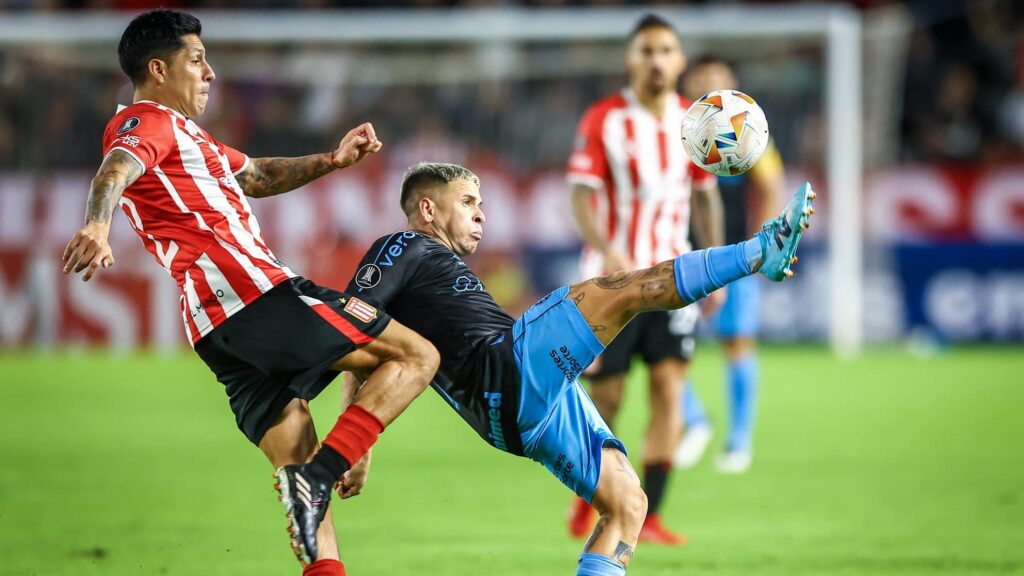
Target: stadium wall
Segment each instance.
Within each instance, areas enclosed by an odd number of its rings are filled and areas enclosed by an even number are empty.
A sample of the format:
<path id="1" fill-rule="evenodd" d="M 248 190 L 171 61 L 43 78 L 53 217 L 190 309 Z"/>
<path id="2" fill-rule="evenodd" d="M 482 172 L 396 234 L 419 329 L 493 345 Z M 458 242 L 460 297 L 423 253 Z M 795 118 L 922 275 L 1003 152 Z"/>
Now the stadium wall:
<path id="1" fill-rule="evenodd" d="M 1024 341 L 1024 165 L 1001 167 L 914 165 L 877 172 L 866 177 L 864 328 L 868 341 L 889 341 L 910 336 L 939 341 Z M 71 346 L 107 346 L 122 349 L 145 345 L 169 350 L 184 346 L 176 286 L 141 245 L 122 217 L 116 215 L 111 240 L 118 263 L 88 283 L 61 275 L 59 258 L 67 240 L 80 224 L 82 201 L 92 175 L 80 172 L 59 172 L 45 175 L 0 173 L 0 348 Z M 294 270 L 319 282 L 343 288 L 366 246 L 378 237 L 405 224 L 391 191 L 398 189 L 399 172 L 353 170 L 311 183 L 304 191 L 253 203 L 270 247 Z M 481 171 L 489 214 L 485 248 L 472 262 L 500 301 L 516 311 L 555 285 L 575 279 L 578 241 L 569 213 L 568 194 L 562 173 L 550 171 L 516 179 L 498 171 Z M 761 322 L 766 338 L 812 340 L 827 339 L 829 276 L 825 229 L 813 228 L 802 251 L 800 275 L 784 286 L 767 284 Z M 809 176 L 793 170 L 793 181 Z"/>

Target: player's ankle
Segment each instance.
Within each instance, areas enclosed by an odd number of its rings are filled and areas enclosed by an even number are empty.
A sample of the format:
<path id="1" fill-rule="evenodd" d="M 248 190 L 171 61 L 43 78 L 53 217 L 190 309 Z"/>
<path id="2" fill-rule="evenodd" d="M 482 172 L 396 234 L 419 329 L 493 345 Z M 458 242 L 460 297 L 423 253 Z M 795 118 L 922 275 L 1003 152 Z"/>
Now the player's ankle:
<path id="1" fill-rule="evenodd" d="M 343 474 L 351 468 L 351 464 L 335 450 L 329 446 L 323 445 L 314 457 L 308 464 L 304 466 L 304 470 L 308 475 L 312 476 L 311 480 L 324 484 L 332 485 L 340 479 Z"/>
<path id="2" fill-rule="evenodd" d="M 344 565 L 340 561 L 332 559 L 321 559 L 306 566 L 303 570 L 303 576 L 346 576 Z"/>

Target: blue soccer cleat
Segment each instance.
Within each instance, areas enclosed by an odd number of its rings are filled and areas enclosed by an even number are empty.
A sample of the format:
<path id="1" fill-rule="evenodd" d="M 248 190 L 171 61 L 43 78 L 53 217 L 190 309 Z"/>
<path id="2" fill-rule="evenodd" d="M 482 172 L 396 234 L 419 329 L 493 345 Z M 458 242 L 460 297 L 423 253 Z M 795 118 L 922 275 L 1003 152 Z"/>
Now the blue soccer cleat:
<path id="1" fill-rule="evenodd" d="M 810 216 L 814 213 L 813 200 L 817 197 L 809 183 L 804 183 L 793 195 L 781 214 L 775 219 L 764 223 L 758 236 L 761 242 L 762 254 L 762 262 L 756 270 L 771 280 L 780 281 L 793 276 L 791 265 L 797 262 L 795 253 L 802 234 L 808 228 Z"/>

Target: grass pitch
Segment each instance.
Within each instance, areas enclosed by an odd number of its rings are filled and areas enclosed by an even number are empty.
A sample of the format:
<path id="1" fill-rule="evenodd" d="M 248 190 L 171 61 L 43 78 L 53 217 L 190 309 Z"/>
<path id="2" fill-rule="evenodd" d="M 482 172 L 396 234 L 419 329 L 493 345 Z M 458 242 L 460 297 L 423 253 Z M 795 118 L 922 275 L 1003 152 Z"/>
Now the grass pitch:
<path id="1" fill-rule="evenodd" d="M 749 475 L 734 477 L 718 475 L 707 460 L 696 470 L 673 477 L 664 511 L 665 523 L 688 533 L 691 543 L 685 550 L 640 546 L 629 574 L 634 575 L 809 575 L 1024 574 L 1024 355 L 1019 348 L 962 349 L 925 361 L 900 352 L 871 352 L 852 364 L 836 361 L 820 348 L 769 348 L 762 355 L 762 389 L 755 464 Z M 300 574 L 286 541 L 284 514 L 272 489 L 271 470 L 260 452 L 237 431 L 220 386 L 196 357 L 33 355 L 0 356 L 0 575 L 205 575 Z M 564 521 L 571 494 L 539 465 L 489 448 L 430 390 L 380 438 L 365 494 L 335 506 L 345 565 L 352 575 L 573 575 L 581 544 L 566 537 Z M 721 422 L 722 359 L 706 346 L 694 365 L 698 388 L 714 417 Z M 620 436 L 635 452 L 644 420 L 644 374 L 636 370 L 619 428 Z M 332 387 L 313 404 L 322 436 L 337 415 L 337 391 Z"/>

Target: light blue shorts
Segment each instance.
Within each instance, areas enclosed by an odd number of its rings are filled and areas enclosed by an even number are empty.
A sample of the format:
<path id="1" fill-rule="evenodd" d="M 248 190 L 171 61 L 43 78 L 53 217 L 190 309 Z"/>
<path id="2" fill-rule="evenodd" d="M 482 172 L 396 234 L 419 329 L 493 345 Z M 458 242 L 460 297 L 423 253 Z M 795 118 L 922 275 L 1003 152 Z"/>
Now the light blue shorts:
<path id="1" fill-rule="evenodd" d="M 719 313 L 717 321 L 718 333 L 721 338 L 744 337 L 756 337 L 759 327 L 760 279 L 753 274 L 728 285 L 726 301 Z"/>
<path id="2" fill-rule="evenodd" d="M 563 286 L 542 299 L 513 324 L 513 349 L 521 376 L 521 392 L 518 420 L 525 455 L 543 465 L 563 483 L 588 502 L 592 500 L 600 475 L 602 450 L 606 445 L 625 452 L 624 446 L 613 434 L 580 384 L 577 376 L 605 349 L 593 333 L 573 301 L 566 298 L 568 287 Z"/>

